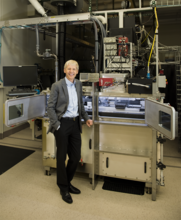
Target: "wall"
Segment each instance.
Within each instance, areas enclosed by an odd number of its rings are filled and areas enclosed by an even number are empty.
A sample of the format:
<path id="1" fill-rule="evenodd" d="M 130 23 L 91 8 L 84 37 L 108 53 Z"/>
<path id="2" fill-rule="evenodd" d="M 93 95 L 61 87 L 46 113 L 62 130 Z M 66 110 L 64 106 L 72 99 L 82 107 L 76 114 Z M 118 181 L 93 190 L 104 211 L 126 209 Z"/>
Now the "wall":
<path id="1" fill-rule="evenodd" d="M 7 20 L 18 19 L 27 17 L 27 6 L 28 0 L 0 0 L 0 20 Z"/>
<path id="2" fill-rule="evenodd" d="M 159 29 L 159 42 L 161 42 L 163 44 L 171 46 L 181 46 L 181 29 L 179 27 L 181 24 L 181 23 L 167 23 L 169 24 L 165 23 L 167 24 L 160 24 Z"/>

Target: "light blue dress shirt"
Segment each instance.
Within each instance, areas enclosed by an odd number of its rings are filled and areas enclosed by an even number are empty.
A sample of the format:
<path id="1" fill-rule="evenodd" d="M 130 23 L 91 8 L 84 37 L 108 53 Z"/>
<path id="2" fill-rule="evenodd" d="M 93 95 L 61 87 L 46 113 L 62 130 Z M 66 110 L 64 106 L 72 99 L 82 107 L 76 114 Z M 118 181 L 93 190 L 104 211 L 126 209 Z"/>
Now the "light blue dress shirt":
<path id="1" fill-rule="evenodd" d="M 75 85 L 75 81 L 74 79 L 74 83 L 70 82 L 65 76 L 65 79 L 68 91 L 69 98 L 69 102 L 67 110 L 63 116 L 61 117 L 77 117 L 79 115 L 78 112 L 78 99 Z"/>

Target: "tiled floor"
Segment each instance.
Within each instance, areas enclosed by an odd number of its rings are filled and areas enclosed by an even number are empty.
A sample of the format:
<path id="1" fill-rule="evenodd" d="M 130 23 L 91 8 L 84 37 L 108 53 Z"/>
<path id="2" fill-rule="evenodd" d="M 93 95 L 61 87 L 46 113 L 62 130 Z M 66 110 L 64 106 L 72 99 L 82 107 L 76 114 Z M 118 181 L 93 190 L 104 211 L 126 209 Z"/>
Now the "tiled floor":
<path id="1" fill-rule="evenodd" d="M 181 182 L 181 168 L 169 167 L 164 171 L 165 179 L 165 187 L 161 187 L 157 194 L 157 201 L 153 202 L 151 199 L 151 195 L 147 194 L 141 196 L 102 190 L 103 181 L 99 181 L 95 190 L 91 189 L 90 179 L 84 174 L 76 174 L 72 184 L 81 189 L 82 193 L 79 195 L 73 195 L 73 204 L 67 204 L 62 201 L 58 188 L 56 185 L 56 170 L 49 176 L 44 175 L 44 170 L 42 164 L 41 142 L 37 141 L 33 141 L 27 136 L 31 134 L 30 129 L 26 129 L 22 133 L 23 140 L 21 142 L 21 132 L 8 138 L 0 141 L 0 144 L 13 145 L 29 149 L 32 148 L 37 151 L 0 176 L 0 220 L 73 220 L 88 219 L 103 220 L 133 220 L 137 219 L 158 220 L 181 220 L 181 192 L 180 188 Z M 167 157 L 164 157 L 164 163 L 173 166 L 181 167 L 181 154 L 177 152 L 180 142 L 176 140 L 171 142 L 169 141 L 165 144 L 164 153 Z"/>

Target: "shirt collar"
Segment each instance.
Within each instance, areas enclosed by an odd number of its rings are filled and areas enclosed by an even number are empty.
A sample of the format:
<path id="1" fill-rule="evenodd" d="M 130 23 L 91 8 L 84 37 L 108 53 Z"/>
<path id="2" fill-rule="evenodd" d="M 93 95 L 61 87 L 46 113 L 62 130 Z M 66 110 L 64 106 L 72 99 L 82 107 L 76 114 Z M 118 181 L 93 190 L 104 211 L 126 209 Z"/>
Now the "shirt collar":
<path id="1" fill-rule="evenodd" d="M 67 86 L 71 86 L 74 85 L 75 87 L 76 82 L 75 78 L 73 83 L 71 82 L 65 77 L 65 79 Z"/>

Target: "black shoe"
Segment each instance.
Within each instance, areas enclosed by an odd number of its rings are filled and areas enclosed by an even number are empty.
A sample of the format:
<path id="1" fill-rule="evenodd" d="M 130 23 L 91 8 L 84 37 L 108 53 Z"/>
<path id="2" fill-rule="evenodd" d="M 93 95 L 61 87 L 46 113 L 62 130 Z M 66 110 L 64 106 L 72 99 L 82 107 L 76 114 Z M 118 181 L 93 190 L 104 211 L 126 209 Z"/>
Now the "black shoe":
<path id="1" fill-rule="evenodd" d="M 76 194 L 80 194 L 82 192 L 80 190 L 76 188 L 72 185 L 70 183 L 69 192 L 69 193 Z"/>
<path id="2" fill-rule="evenodd" d="M 62 199 L 66 202 L 70 204 L 73 203 L 72 197 L 71 196 L 67 190 L 66 192 L 60 191 L 61 196 L 62 194 Z"/>

